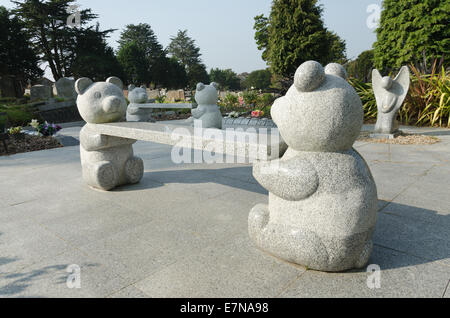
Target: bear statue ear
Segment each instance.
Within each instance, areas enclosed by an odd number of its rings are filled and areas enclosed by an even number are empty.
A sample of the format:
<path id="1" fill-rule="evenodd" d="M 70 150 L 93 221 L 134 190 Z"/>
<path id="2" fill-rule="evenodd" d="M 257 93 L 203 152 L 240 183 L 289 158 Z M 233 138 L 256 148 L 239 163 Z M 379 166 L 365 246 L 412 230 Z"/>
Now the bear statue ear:
<path id="1" fill-rule="evenodd" d="M 145 85 L 141 85 L 140 88 L 144 89 L 148 89 L 147 88 Z"/>
<path id="2" fill-rule="evenodd" d="M 121 80 L 117 77 L 116 77 L 112 76 L 114 77 L 110 77 L 105 81 L 108 83 L 113 84 L 120 88 L 122 90 L 123 88 L 123 84 Z"/>
<path id="3" fill-rule="evenodd" d="M 324 69 L 321 64 L 315 61 L 307 61 L 302 64 L 297 70 L 294 77 L 294 85 L 299 92 L 311 92 L 315 90 L 322 85 L 325 79 L 325 74 Z"/>
<path id="4" fill-rule="evenodd" d="M 325 73 L 329 75 L 334 75 L 342 78 L 346 80 L 347 80 L 348 76 L 347 72 L 343 66 L 337 63 L 329 63 L 325 68 Z"/>
<path id="5" fill-rule="evenodd" d="M 75 83 L 75 89 L 78 94 L 81 95 L 86 91 L 89 86 L 93 84 L 93 81 L 90 79 L 85 77 L 78 79 Z"/>
<path id="6" fill-rule="evenodd" d="M 206 86 L 202 83 L 198 83 L 196 89 L 198 91 L 202 91 L 205 87 Z"/>
<path id="7" fill-rule="evenodd" d="M 216 90 L 219 90 L 219 84 L 218 84 L 214 82 L 213 81 L 210 85 L 216 88 Z"/>
<path id="8" fill-rule="evenodd" d="M 128 86 L 128 91 L 130 92 L 134 90 L 136 88 L 135 85 L 131 84 Z"/>

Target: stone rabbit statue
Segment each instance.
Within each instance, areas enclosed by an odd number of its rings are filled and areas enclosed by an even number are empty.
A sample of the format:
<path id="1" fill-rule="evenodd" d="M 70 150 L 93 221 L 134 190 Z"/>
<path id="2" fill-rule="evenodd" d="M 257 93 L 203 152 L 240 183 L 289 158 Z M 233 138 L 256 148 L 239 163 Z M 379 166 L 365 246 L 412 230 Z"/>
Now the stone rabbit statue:
<path id="1" fill-rule="evenodd" d="M 380 73 L 377 69 L 374 69 L 372 75 L 372 81 L 373 89 L 377 104 L 378 112 L 378 117 L 374 132 L 376 134 L 383 134 L 387 135 L 396 133 L 398 130 L 398 125 L 396 121 L 397 114 L 403 103 L 409 90 L 410 80 L 410 74 L 407 66 L 403 66 L 394 80 L 390 76 L 382 77 Z"/>

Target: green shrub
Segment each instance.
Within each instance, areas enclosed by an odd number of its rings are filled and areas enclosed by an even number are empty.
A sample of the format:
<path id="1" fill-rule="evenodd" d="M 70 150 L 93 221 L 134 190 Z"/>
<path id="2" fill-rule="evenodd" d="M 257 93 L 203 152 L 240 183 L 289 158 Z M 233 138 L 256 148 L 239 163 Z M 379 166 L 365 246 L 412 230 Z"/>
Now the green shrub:
<path id="1" fill-rule="evenodd" d="M 257 92 L 252 90 L 248 90 L 243 93 L 243 97 L 245 105 L 248 106 L 252 105 L 254 106 L 257 104 L 258 100 L 258 96 Z"/>
<path id="2" fill-rule="evenodd" d="M 236 95 L 229 93 L 223 98 L 222 103 L 225 108 L 227 108 L 231 109 L 235 107 L 239 107 L 239 97 Z"/>
<path id="3" fill-rule="evenodd" d="M 365 83 L 361 80 L 354 78 L 349 78 L 349 82 L 355 89 L 361 99 L 363 105 L 365 120 L 376 119 L 378 113 L 377 106 L 373 90 L 371 83 Z"/>
<path id="4" fill-rule="evenodd" d="M 408 122 L 412 119 L 416 120 L 416 125 L 427 125 L 443 127 L 443 126 L 450 127 L 450 74 L 445 69 L 443 65 L 440 70 L 437 67 L 437 60 L 435 60 L 430 74 L 427 74 L 414 66 L 410 66 L 413 73 L 410 89 L 401 113 L 403 119 Z"/>

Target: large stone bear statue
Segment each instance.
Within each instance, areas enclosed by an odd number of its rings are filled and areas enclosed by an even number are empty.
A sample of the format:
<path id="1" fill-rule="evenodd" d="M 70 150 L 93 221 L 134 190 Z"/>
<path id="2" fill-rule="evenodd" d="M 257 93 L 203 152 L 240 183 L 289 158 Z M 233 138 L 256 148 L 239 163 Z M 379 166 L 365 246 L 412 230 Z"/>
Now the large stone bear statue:
<path id="1" fill-rule="evenodd" d="M 361 101 L 354 89 L 346 82 L 346 70 L 339 64 L 330 64 L 324 69 L 318 62 L 308 61 L 301 65 L 296 72 L 294 83 L 285 96 L 276 100 L 271 110 L 271 114 L 289 148 L 281 159 L 266 162 L 258 161 L 254 164 L 254 175 L 261 185 L 269 191 L 269 204 L 255 206 L 249 215 L 249 234 L 258 246 L 271 254 L 291 262 L 299 264 L 315 270 L 335 272 L 364 267 L 368 261 L 373 248 L 372 236 L 376 222 L 378 198 L 375 182 L 365 161 L 352 146 L 359 135 L 363 122 L 363 109 Z"/>
<path id="2" fill-rule="evenodd" d="M 218 100 L 218 84 L 213 82 L 209 86 L 202 83 L 197 84 L 195 99 L 198 105 L 198 107 L 192 110 L 192 116 L 191 121 L 200 121 L 202 125 L 202 128 L 213 128 L 222 129 L 222 123 L 223 119 L 219 108 L 217 104 Z"/>
<path id="3" fill-rule="evenodd" d="M 131 139 L 115 137 L 98 134 L 95 130 L 95 124 L 110 123 L 119 121 L 124 118 L 127 108 L 126 100 L 123 93 L 121 80 L 115 77 L 110 77 L 104 82 L 93 83 L 93 81 L 87 78 L 82 78 L 76 81 L 75 88 L 78 94 L 77 103 L 79 112 L 82 117 L 87 123 L 80 132 L 80 141 L 81 145 L 80 149 L 83 177 L 86 183 L 92 187 L 107 191 L 121 185 L 136 183 L 140 181 L 143 175 L 144 168 L 142 159 L 134 157 L 132 145 L 137 141 Z"/>

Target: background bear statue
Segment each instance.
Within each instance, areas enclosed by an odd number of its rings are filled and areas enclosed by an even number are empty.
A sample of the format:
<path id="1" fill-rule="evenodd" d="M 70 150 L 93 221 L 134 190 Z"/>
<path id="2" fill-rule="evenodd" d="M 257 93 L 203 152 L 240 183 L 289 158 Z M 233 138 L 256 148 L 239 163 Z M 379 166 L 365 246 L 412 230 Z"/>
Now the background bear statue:
<path id="1" fill-rule="evenodd" d="M 217 105 L 218 99 L 218 84 L 213 82 L 209 86 L 202 83 L 198 83 L 196 88 L 195 99 L 198 105 L 198 107 L 192 110 L 192 116 L 188 121 L 200 120 L 203 128 L 213 128 L 222 129 L 222 123 L 223 119 L 220 110 L 219 106 Z"/>
<path id="2" fill-rule="evenodd" d="M 152 109 L 144 108 L 140 108 L 140 105 L 144 104 L 148 102 L 148 96 L 147 91 L 145 86 L 143 86 L 136 88 L 135 85 L 129 85 L 128 90 L 128 99 L 131 103 L 128 105 L 126 118 L 128 122 L 155 122 L 155 120 L 151 117 Z"/>
<path id="3" fill-rule="evenodd" d="M 318 62 L 308 61 L 301 65 L 296 72 L 294 83 L 285 96 L 276 100 L 271 110 L 271 114 L 289 148 L 281 159 L 266 162 L 258 161 L 254 163 L 254 175 L 258 182 L 269 191 L 269 205 L 256 205 L 249 215 L 249 230 L 250 236 L 260 248 L 287 261 L 299 264 L 314 270 L 336 272 L 365 267 L 372 251 L 372 236 L 376 222 L 378 201 L 376 185 L 365 160 L 352 147 L 360 132 L 363 122 L 363 109 L 361 101 L 354 89 L 346 82 L 346 70 L 339 64 L 330 64 L 324 69 Z"/>
<path id="4" fill-rule="evenodd" d="M 77 105 L 80 114 L 87 123 L 80 132 L 80 151 L 83 175 L 85 182 L 92 187 L 108 191 L 120 185 L 137 183 L 142 179 L 144 168 L 142 159 L 134 157 L 132 145 L 137 141 L 135 140 L 115 137 L 98 134 L 93 127 L 95 124 L 110 123 L 119 121 L 124 118 L 127 108 L 127 104 L 123 92 L 123 86 L 121 80 L 116 77 L 110 77 L 104 82 L 93 83 L 93 81 L 87 78 L 82 78 L 76 81 L 75 88 L 78 94 Z"/>

